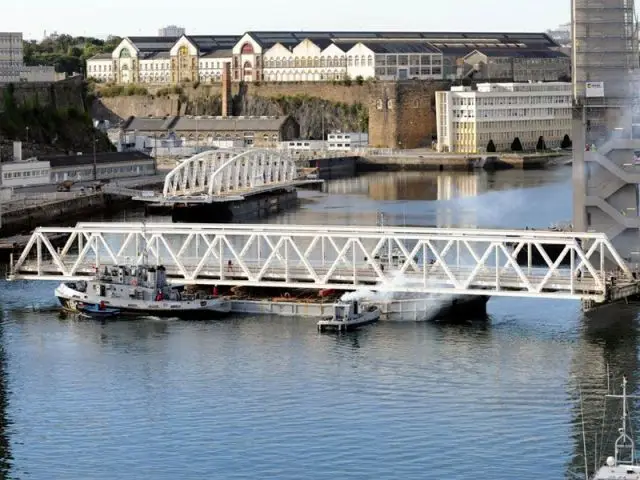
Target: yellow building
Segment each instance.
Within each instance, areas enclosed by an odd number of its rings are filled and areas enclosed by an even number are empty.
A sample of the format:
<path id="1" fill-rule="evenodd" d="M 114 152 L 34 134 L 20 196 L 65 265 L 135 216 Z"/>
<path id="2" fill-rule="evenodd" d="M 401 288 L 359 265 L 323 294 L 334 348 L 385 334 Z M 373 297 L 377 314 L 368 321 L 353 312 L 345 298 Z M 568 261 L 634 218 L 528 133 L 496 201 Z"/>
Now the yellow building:
<path id="1" fill-rule="evenodd" d="M 494 144 L 497 151 L 510 151 L 512 143 L 517 136 L 524 150 L 535 150 L 541 136 L 547 148 L 559 147 L 565 135 L 571 135 L 572 101 L 571 82 L 549 82 L 547 83 L 485 83 L 477 85 L 477 90 L 467 87 L 452 87 L 450 91 L 436 91 L 437 149 L 441 152 L 474 153 L 485 152 L 490 142 Z"/>

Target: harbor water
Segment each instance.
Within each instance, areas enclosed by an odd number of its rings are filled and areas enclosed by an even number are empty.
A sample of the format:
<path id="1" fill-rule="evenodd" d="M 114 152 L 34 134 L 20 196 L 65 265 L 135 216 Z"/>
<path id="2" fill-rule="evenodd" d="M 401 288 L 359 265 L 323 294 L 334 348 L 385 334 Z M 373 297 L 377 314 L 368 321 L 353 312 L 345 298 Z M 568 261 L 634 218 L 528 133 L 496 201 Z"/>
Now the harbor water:
<path id="1" fill-rule="evenodd" d="M 491 480 L 584 478 L 583 415 L 586 427 L 588 468 L 593 469 L 595 450 L 606 457 L 613 448 L 615 427 L 600 433 L 608 371 L 613 386 L 627 373 L 632 391 L 637 389 L 638 314 L 634 307 L 616 307 L 585 318 L 578 302 L 493 297 L 488 304 L 489 321 L 444 325 L 419 322 L 380 322 L 357 332 L 339 335 L 318 334 L 314 319 L 244 315 L 216 321 L 186 321 L 149 318 L 136 321 L 74 321 L 57 316 L 51 282 L 0 282 L 0 469 L 2 478 L 37 479 L 304 479 L 453 479 L 486 478 Z M 569 167 L 545 171 L 380 173 L 326 183 L 325 190 L 300 192 L 301 208 L 267 220 L 272 223 L 373 225 L 377 222 L 407 226 L 516 227 L 543 228 L 571 217 L 571 173 Z M 118 220 L 137 220 L 140 212 L 125 213 Z"/>

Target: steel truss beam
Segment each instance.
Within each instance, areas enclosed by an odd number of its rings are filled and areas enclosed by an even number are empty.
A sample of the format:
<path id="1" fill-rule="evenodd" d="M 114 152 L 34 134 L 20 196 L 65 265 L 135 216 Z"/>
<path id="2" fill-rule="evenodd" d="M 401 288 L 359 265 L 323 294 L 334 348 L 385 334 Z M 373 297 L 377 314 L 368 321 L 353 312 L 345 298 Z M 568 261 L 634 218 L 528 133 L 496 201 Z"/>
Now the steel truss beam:
<path id="1" fill-rule="evenodd" d="M 256 188 L 288 183 L 298 178 L 295 161 L 279 152 L 259 149 L 251 149 L 239 154 L 232 150 L 212 150 L 200 153 L 184 161 L 166 176 L 162 195 L 167 199 L 183 196 L 191 196 L 204 195 L 212 196 L 246 192 Z"/>
<path id="2" fill-rule="evenodd" d="M 604 257 L 612 260 L 617 267 L 618 283 L 632 282 L 632 273 L 604 234 L 564 232 L 374 227 L 341 227 L 277 225 L 98 223 L 81 223 L 74 227 L 42 227 L 35 230 L 22 253 L 12 266 L 10 279 L 74 280 L 91 277 L 103 266 L 147 263 L 166 266 L 169 279 L 175 283 L 185 283 L 303 288 L 357 289 L 363 285 L 392 292 L 433 293 L 604 300 L 608 293 Z M 545 252 L 544 245 L 560 246 L 561 254 L 553 259 Z M 544 258 L 545 267 L 533 267 L 533 255 Z M 515 258 L 526 251 L 527 265 L 521 267 Z M 54 248 L 52 240 L 65 236 L 62 246 Z"/>

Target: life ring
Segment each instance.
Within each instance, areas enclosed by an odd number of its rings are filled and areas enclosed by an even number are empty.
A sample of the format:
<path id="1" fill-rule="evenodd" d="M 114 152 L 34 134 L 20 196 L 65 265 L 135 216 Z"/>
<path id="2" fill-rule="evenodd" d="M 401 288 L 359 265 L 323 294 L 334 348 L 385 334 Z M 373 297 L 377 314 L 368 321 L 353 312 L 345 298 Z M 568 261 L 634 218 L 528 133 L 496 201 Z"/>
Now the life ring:
<path id="1" fill-rule="evenodd" d="M 286 298 L 290 298 L 290 296 L 289 292 L 285 292 L 283 296 Z"/>
<path id="2" fill-rule="evenodd" d="M 131 280 L 131 284 L 132 286 L 136 286 L 138 285 L 137 278 L 136 280 L 135 278 Z"/>

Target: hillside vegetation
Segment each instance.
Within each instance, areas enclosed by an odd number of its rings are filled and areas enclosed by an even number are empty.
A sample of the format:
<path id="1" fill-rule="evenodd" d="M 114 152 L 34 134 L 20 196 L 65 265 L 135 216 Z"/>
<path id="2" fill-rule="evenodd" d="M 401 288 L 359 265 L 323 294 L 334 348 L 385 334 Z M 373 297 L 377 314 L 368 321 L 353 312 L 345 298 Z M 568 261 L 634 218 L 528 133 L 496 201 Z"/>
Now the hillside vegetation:
<path id="1" fill-rule="evenodd" d="M 26 155 L 33 155 L 51 153 L 64 153 L 82 151 L 92 151 L 95 137 L 97 151 L 111 151 L 113 147 L 106 136 L 94 128 L 88 113 L 75 107 L 57 108 L 50 104 L 40 105 L 36 97 L 19 105 L 14 96 L 15 86 L 10 84 L 3 91 L 0 101 L 0 141 L 2 148 L 0 154 L 5 160 L 10 154 L 12 142 L 18 140 L 23 141 Z"/>
<path id="2" fill-rule="evenodd" d="M 65 34 L 46 37 L 39 42 L 31 40 L 23 42 L 25 64 L 30 66 L 39 65 L 45 65 L 54 66 L 57 72 L 64 72 L 68 74 L 77 73 L 85 73 L 87 59 L 97 54 L 111 52 L 121 41 L 121 37 L 109 36 L 106 40 L 90 37 L 75 37 Z"/>

